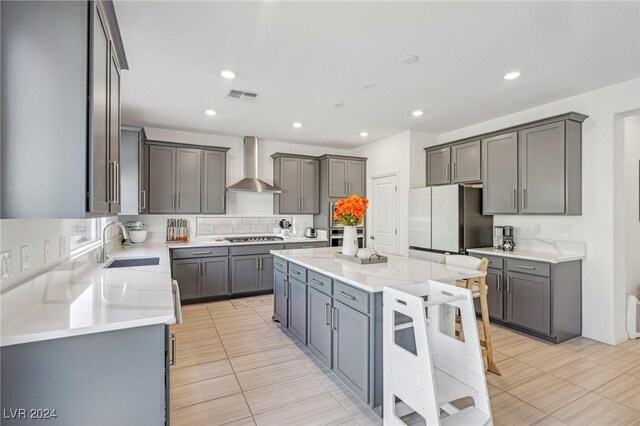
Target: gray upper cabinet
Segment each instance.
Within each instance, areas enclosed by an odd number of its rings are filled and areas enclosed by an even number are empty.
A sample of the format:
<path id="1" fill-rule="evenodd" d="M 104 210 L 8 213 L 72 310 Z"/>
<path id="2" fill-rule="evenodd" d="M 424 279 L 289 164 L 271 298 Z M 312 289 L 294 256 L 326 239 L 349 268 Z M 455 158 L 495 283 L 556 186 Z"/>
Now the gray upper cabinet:
<path id="1" fill-rule="evenodd" d="M 427 166 L 427 177 L 426 182 L 427 186 L 434 185 L 449 184 L 451 181 L 450 175 L 451 159 L 451 148 L 447 146 L 443 148 L 435 148 L 426 150 Z"/>
<path id="2" fill-rule="evenodd" d="M 509 214 L 518 212 L 518 154 L 517 133 L 516 132 L 496 136 L 482 140 L 483 162 L 482 166 L 483 174 L 483 214 Z"/>
<path id="3" fill-rule="evenodd" d="M 203 177 L 202 206 L 202 213 L 211 214 L 224 214 L 226 210 L 226 152 L 222 151 L 211 151 L 205 150 L 203 153 L 204 158 Z"/>
<path id="4" fill-rule="evenodd" d="M 521 212 L 525 213 L 548 214 L 565 213 L 565 122 L 558 122 L 523 130 L 519 132 Z"/>
<path id="5" fill-rule="evenodd" d="M 466 143 L 458 144 L 451 146 L 451 183 L 478 182 L 482 180 L 481 169 L 481 142 L 479 140 Z"/>
<path id="6" fill-rule="evenodd" d="M 348 195 L 357 195 L 364 197 L 366 193 L 366 177 L 365 162 L 360 160 L 348 160 L 348 170 L 347 191 Z"/>
<path id="7" fill-rule="evenodd" d="M 329 180 L 329 197 L 340 198 L 346 198 L 348 194 L 347 184 L 348 186 L 348 162 L 346 159 L 334 158 L 329 158 L 328 162 L 329 168 L 328 176 Z"/>
<path id="8" fill-rule="evenodd" d="M 138 160 L 138 168 L 139 214 L 149 213 L 149 154 L 150 148 L 145 140 L 146 138 L 144 129 L 141 129 L 139 137 Z"/>
<path id="9" fill-rule="evenodd" d="M 110 205 L 109 212 L 118 214 L 121 210 L 121 160 L 120 156 L 121 146 L 121 114 L 120 91 L 120 72 L 116 56 L 111 48 L 109 61 L 110 67 L 110 97 L 109 106 L 110 110 L 109 117 L 109 160 L 113 165 L 113 183 L 111 184 Z"/>
<path id="10" fill-rule="evenodd" d="M 314 214 L 319 213 L 319 160 L 308 157 L 276 153 L 271 156 L 274 158 L 274 185 L 279 188 L 282 192 L 274 197 L 274 212 L 277 214 Z"/>
<path id="11" fill-rule="evenodd" d="M 175 148 L 161 145 L 152 145 L 149 149 L 149 213 L 171 213 L 175 212 L 175 197 L 176 189 L 175 184 L 176 152 Z"/>
<path id="12" fill-rule="evenodd" d="M 176 148 L 176 212 L 185 214 L 188 213 L 200 213 L 201 201 L 201 178 L 202 150 L 196 149 Z"/>

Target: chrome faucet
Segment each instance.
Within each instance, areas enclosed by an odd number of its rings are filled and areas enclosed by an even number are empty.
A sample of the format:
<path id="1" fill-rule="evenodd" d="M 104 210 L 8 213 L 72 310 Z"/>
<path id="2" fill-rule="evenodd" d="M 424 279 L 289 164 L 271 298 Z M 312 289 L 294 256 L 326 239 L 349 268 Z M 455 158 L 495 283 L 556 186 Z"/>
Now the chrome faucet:
<path id="1" fill-rule="evenodd" d="M 98 263 L 104 263 L 108 258 L 108 254 L 106 250 L 106 232 L 109 227 L 113 225 L 117 226 L 121 229 L 122 233 L 124 239 L 128 239 L 129 235 L 126 227 L 119 222 L 114 220 L 105 224 L 102 229 L 101 249 L 100 250 Z"/>

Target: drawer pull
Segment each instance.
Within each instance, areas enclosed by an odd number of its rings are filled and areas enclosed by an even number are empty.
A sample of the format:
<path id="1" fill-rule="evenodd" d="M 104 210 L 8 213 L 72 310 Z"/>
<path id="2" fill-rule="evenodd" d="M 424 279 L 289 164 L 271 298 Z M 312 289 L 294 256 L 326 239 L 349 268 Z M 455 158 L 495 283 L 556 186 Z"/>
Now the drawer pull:
<path id="1" fill-rule="evenodd" d="M 311 282 L 312 281 L 317 284 L 322 285 L 324 286 L 324 282 L 321 281 L 314 278 L 311 278 Z"/>
<path id="2" fill-rule="evenodd" d="M 352 300 L 356 300 L 356 297 L 346 293 L 344 291 L 340 291 L 340 293 L 339 294 Z"/>
<path id="3" fill-rule="evenodd" d="M 516 265 L 517 269 L 518 268 L 529 270 L 535 270 L 536 268 L 532 266 L 520 265 Z"/>
<path id="4" fill-rule="evenodd" d="M 284 267 L 284 264 L 283 264 L 279 262 L 275 262 L 275 265 L 282 268 Z"/>
<path id="5" fill-rule="evenodd" d="M 301 275 L 299 271 L 292 269 L 291 272 L 297 275 Z"/>
<path id="6" fill-rule="evenodd" d="M 193 252 L 193 255 L 199 255 L 212 254 L 212 252 L 210 251 L 202 251 L 200 252 Z"/>

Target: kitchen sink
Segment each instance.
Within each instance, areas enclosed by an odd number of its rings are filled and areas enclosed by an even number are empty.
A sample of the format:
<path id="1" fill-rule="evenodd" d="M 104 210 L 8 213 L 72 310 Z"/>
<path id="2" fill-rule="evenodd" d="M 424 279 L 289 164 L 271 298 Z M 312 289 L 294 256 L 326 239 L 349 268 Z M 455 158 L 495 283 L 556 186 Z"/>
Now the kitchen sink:
<path id="1" fill-rule="evenodd" d="M 115 259 L 105 266 L 105 268 L 118 268 L 127 267 L 146 266 L 159 265 L 159 257 L 150 257 L 148 258 L 129 258 Z"/>

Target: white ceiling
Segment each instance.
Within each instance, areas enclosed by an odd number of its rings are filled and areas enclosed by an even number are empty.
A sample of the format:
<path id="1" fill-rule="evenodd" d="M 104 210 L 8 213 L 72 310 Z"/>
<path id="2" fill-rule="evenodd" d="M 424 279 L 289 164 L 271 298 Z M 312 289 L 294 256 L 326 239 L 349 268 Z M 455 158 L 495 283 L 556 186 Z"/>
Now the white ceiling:
<path id="1" fill-rule="evenodd" d="M 351 147 L 409 129 L 435 133 L 448 131 L 640 76 L 640 2 L 242 2 L 116 1 L 116 9 L 130 67 L 122 76 L 122 114 L 124 123 L 230 135 L 256 135 L 264 138 Z M 231 88 L 261 93 L 255 104 L 236 103 L 223 98 Z M 218 72 L 227 66 L 240 72 L 235 80 L 222 79 Z M 405 65 L 400 59 L 411 53 L 420 56 L 416 65 Z M 518 80 L 505 81 L 502 75 L 516 69 L 523 74 Z M 423 109 L 426 113 L 420 118 L 411 117 L 412 110 Z M 363 90 L 362 85 L 373 81 L 377 86 L 374 90 Z M 204 114 L 205 108 L 219 112 L 214 118 Z M 294 120 L 304 123 L 301 129 L 292 128 Z M 367 139 L 358 136 L 361 130 L 370 133 Z M 332 106 L 343 101 L 342 109 Z"/>

